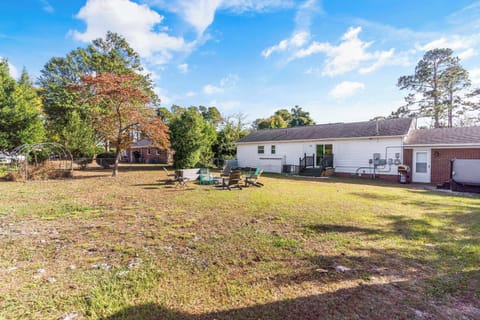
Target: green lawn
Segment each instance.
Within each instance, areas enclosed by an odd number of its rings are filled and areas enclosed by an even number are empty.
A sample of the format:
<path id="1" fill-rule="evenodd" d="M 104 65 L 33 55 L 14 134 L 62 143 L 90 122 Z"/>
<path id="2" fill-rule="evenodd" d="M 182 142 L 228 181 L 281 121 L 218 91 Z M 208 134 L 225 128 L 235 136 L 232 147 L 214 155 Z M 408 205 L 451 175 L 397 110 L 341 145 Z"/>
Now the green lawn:
<path id="1" fill-rule="evenodd" d="M 296 179 L 270 175 L 261 179 L 266 187 L 227 191 L 217 190 L 211 186 L 193 185 L 185 190 L 166 187 L 159 181 L 166 176 L 161 170 L 122 170 L 119 177 L 112 179 L 106 171 L 77 172 L 74 180 L 20 183 L 0 181 L 0 319 L 182 319 L 480 319 L 480 198 L 428 191 L 424 188 L 378 182 L 340 179 Z"/>

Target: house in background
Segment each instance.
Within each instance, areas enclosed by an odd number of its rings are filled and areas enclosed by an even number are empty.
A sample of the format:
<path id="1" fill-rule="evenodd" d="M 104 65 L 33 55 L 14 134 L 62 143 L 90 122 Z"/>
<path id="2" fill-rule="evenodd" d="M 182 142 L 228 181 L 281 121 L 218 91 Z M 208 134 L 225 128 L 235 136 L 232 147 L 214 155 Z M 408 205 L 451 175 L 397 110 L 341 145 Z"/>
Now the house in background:
<path id="1" fill-rule="evenodd" d="M 122 153 L 122 161 L 130 163 L 147 163 L 168 164 L 173 162 L 173 151 L 169 149 L 161 149 L 153 146 L 152 142 L 147 139 L 143 139 L 135 142 L 126 150 Z"/>
<path id="2" fill-rule="evenodd" d="M 257 130 L 237 142 L 237 158 L 239 167 L 262 167 L 267 172 L 289 172 L 293 166 L 295 172 L 333 167 L 336 175 L 345 176 L 362 176 L 398 180 L 398 165 L 408 165 L 410 170 L 408 178 L 410 182 L 440 183 L 450 179 L 450 160 L 454 158 L 480 159 L 480 127 L 440 129 L 415 129 L 415 120 L 410 118 L 402 118 L 350 123 L 339 123 L 277 129 Z"/>

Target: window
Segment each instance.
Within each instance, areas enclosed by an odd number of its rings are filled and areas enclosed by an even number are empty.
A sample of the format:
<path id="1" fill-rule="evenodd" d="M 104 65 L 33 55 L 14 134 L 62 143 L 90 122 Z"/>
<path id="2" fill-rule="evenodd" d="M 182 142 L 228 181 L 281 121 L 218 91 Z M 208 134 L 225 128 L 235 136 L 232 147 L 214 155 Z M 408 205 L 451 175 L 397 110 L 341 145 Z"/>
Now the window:
<path id="1" fill-rule="evenodd" d="M 149 147 L 147 150 L 147 154 L 150 155 L 151 154 L 151 150 Z"/>
<path id="2" fill-rule="evenodd" d="M 324 155 L 332 155 L 333 153 L 333 145 L 331 144 L 327 144 L 325 145 L 324 146 Z"/>
<path id="3" fill-rule="evenodd" d="M 156 155 L 160 155 L 161 152 L 160 149 L 157 148 L 156 151 Z"/>
<path id="4" fill-rule="evenodd" d="M 416 152 L 416 172 L 419 173 L 427 173 L 427 167 L 428 163 L 427 152 L 422 152 L 424 151 L 420 152 Z"/>
<path id="5" fill-rule="evenodd" d="M 264 147 L 263 145 L 259 145 L 257 149 L 257 153 L 260 154 L 264 154 Z"/>
<path id="6" fill-rule="evenodd" d="M 274 154 L 276 154 L 276 146 L 275 145 L 271 145 L 271 152 L 272 156 Z"/>
<path id="7" fill-rule="evenodd" d="M 333 166 L 332 159 L 331 161 L 333 154 L 333 145 L 331 144 L 320 144 L 316 145 L 316 165 L 318 166 L 322 165 L 322 159 L 331 159 L 329 160 L 325 160 L 326 165 L 328 161 L 328 166 Z"/>

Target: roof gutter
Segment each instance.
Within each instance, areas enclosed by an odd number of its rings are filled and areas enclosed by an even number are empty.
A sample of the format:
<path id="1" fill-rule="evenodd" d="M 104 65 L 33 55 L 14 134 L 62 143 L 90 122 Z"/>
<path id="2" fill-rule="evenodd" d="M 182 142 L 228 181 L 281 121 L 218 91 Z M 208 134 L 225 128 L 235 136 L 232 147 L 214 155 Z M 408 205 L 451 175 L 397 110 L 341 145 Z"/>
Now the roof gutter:
<path id="1" fill-rule="evenodd" d="M 374 136 L 356 137 L 334 138 L 321 138 L 313 139 L 283 140 L 271 140 L 261 141 L 235 142 L 236 145 L 243 144 L 249 144 L 270 143 L 280 143 L 299 142 L 303 142 L 326 141 L 337 141 L 356 140 L 360 139 L 365 140 L 378 139 L 397 138 L 401 138 L 403 139 L 407 134 L 403 135 L 387 136 Z"/>
<path id="2" fill-rule="evenodd" d="M 443 148 L 460 147 L 465 147 L 463 148 L 470 147 L 476 147 L 480 148 L 480 143 L 460 143 L 458 144 L 406 144 L 405 143 L 404 148 L 423 147 Z"/>

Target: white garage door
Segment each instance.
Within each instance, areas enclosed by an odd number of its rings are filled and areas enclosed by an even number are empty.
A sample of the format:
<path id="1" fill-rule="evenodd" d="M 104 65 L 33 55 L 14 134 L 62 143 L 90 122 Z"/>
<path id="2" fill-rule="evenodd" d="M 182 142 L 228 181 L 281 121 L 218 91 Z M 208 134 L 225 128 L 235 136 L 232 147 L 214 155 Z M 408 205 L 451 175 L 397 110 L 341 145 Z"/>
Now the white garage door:
<path id="1" fill-rule="evenodd" d="M 263 168 L 265 172 L 277 173 L 281 173 L 282 171 L 283 159 L 281 158 L 266 158 L 263 157 L 259 159 L 260 165 L 259 163 L 259 167 Z"/>

